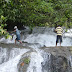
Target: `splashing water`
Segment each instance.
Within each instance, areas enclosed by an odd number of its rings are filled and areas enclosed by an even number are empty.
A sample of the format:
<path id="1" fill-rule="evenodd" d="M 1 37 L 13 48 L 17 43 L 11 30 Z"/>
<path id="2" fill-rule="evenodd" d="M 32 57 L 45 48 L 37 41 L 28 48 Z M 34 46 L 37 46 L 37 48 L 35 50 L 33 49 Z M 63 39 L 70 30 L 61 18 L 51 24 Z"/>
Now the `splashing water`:
<path id="1" fill-rule="evenodd" d="M 41 54 L 42 54 L 40 50 L 40 49 L 37 48 L 41 47 L 45 45 L 47 47 L 51 46 L 55 46 L 56 38 L 56 34 L 53 33 L 53 34 L 49 32 L 50 33 L 46 32 L 43 34 L 34 34 L 28 35 L 26 39 L 24 41 L 28 42 L 29 43 L 38 43 L 42 46 L 37 45 L 39 46 L 34 45 L 29 47 L 31 47 L 35 49 L 36 51 L 37 52 L 32 52 L 31 55 L 31 61 L 29 66 L 27 70 L 27 72 L 42 72 L 42 61 L 44 65 L 45 64 L 44 61 L 49 57 L 45 57 L 44 55 L 44 59 Z M 18 72 L 17 69 L 17 65 L 21 57 L 21 55 L 28 51 L 27 49 L 12 48 L 12 50 L 11 50 L 8 58 L 7 59 L 8 54 L 7 53 L 7 49 L 3 48 L 5 49 L 1 48 L 0 49 L 1 49 L 0 54 L 0 72 Z M 72 44 L 71 37 L 70 39 L 71 34 L 72 34 L 71 32 L 69 37 L 69 34 L 68 36 L 69 32 L 68 34 L 66 32 L 65 35 L 66 37 L 65 38 L 63 37 L 62 47 L 63 46 L 71 46 Z M 5 38 L 0 39 L 0 42 L 9 43 L 14 43 L 15 38 L 14 36 L 13 40 L 9 39 L 5 39 Z M 46 72 L 45 70 L 44 72 Z M 72 66 L 72 63 L 71 64 Z"/>
<path id="2" fill-rule="evenodd" d="M 14 43 L 16 38 L 16 36 L 15 34 L 12 40 L 11 38 L 5 39 L 5 37 L 1 38 L 0 41 L 0 42 L 9 44 L 10 43 Z"/>
<path id="3" fill-rule="evenodd" d="M 19 72 L 17 71 L 17 65 L 20 59 L 22 54 L 26 53 L 27 51 L 29 51 L 28 49 L 20 49 L 20 48 L 14 48 L 11 50 L 11 54 L 10 54 L 11 56 L 10 57 L 9 60 L 1 64 L 0 64 L 0 72 Z M 7 51 L 5 51 L 6 49 L 5 50 L 2 50 L 2 52 L 4 51 L 4 53 L 2 53 L 3 55 L 2 56 L 6 55 L 6 53 L 5 52 Z M 3 49 L 3 48 L 2 48 Z M 5 53 L 5 54 L 4 54 Z M 5 57 L 6 57 L 6 56 Z"/>
<path id="4" fill-rule="evenodd" d="M 72 68 L 72 56 L 69 57 L 71 66 Z"/>
<path id="5" fill-rule="evenodd" d="M 31 55 L 31 60 L 29 66 L 27 70 L 27 72 L 42 72 L 42 68 L 41 64 L 43 61 L 43 59 L 41 55 L 39 54 L 41 53 L 32 52 Z"/>
<path id="6" fill-rule="evenodd" d="M 47 47 L 51 46 L 55 46 L 56 42 L 55 44 L 56 40 L 56 36 L 52 35 L 43 34 L 39 34 L 36 36 L 33 34 L 29 35 L 24 41 L 25 41 L 29 43 L 38 43 L 42 46 L 46 45 L 45 46 Z M 71 46 L 72 45 L 71 38 L 67 37 L 65 38 L 63 38 L 62 46 Z M 58 45 L 59 45 L 59 44 L 58 43 Z"/>
<path id="7" fill-rule="evenodd" d="M 50 28 L 49 30 L 47 27 L 46 29 L 44 28 L 44 30 L 42 29 L 38 31 L 38 29 L 35 30 L 36 31 L 35 33 L 34 32 L 31 35 L 27 35 L 26 39 L 22 38 L 22 41 L 28 42 L 28 43 L 39 43 L 41 45 L 41 47 L 45 45 L 46 47 L 49 47 L 49 46 L 55 46 L 56 45 L 56 34 L 53 32 L 53 28 Z M 72 46 L 72 39 L 71 38 L 72 37 L 72 29 L 69 29 L 67 32 L 63 34 L 63 42 L 62 42 L 62 46 Z M 13 40 L 10 39 L 5 39 L 4 37 L 2 39 L 0 39 L 0 42 L 3 42 L 3 43 L 14 43 L 15 42 L 16 35 L 14 35 Z M 42 34 L 41 33 L 39 33 L 39 31 L 41 32 L 44 31 Z M 22 37 L 24 37 L 23 35 Z M 59 46 L 59 43 L 58 46 Z M 41 31 L 41 30 L 43 30 Z M 48 29 L 48 30 L 47 29 Z M 38 32 L 38 33 L 37 32 Z M 24 34 L 23 34 L 24 35 Z"/>

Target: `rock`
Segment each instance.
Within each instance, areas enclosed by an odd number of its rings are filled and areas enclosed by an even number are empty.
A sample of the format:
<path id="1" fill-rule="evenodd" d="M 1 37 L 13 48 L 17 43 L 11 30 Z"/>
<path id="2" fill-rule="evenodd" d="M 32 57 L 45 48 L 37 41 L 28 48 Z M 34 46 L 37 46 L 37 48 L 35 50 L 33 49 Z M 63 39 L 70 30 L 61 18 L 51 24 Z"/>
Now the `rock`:
<path id="1" fill-rule="evenodd" d="M 32 51 L 30 51 L 26 53 L 22 55 L 22 56 L 17 66 L 18 70 L 18 72 L 26 72 L 30 62 L 30 56 L 32 52 Z M 35 51 L 33 51 L 33 52 L 34 52 Z"/>
<path id="2" fill-rule="evenodd" d="M 53 56 L 52 59 L 52 70 L 55 72 L 68 72 L 69 68 L 69 65 L 67 61 L 68 61 L 65 57 L 61 56 L 55 56 L 57 57 Z"/>
<path id="3" fill-rule="evenodd" d="M 40 48 L 39 51 L 44 51 L 42 52 L 41 53 L 41 54 L 43 58 L 43 62 L 41 63 L 42 67 L 42 72 L 72 72 L 72 64 L 71 66 L 72 60 L 72 56 L 71 58 L 71 61 L 70 59 L 70 55 L 71 57 L 72 55 L 72 47 L 42 47 L 44 48 Z M 18 72 L 27 72 L 27 69 L 30 63 L 30 57 L 32 56 L 30 56 L 32 52 L 36 52 L 34 48 L 33 50 L 30 46 L 29 48 L 28 46 L 27 47 L 19 45 L 11 44 L 0 44 L 1 47 L 8 48 L 10 49 L 14 47 L 17 48 L 23 48 L 30 49 L 30 51 L 26 52 L 28 53 L 23 54 L 17 66 L 18 70 Z M 33 67 L 35 71 L 36 68 L 37 67 Z M 29 44 L 28 42 L 28 45 L 31 45 L 33 44 Z M 26 44 L 27 46 L 27 42 Z"/>
<path id="4" fill-rule="evenodd" d="M 28 52 L 23 55 L 22 56 L 22 57 L 19 62 L 17 66 L 18 70 L 18 72 L 26 72 L 27 70 L 27 68 L 29 64 L 29 62 L 27 63 L 23 60 L 27 59 L 31 60 L 29 59 L 30 55 L 30 52 Z"/>
<path id="5" fill-rule="evenodd" d="M 47 53 L 50 53 L 51 54 L 50 59 L 50 69 L 51 71 L 49 72 L 70 72 L 70 62 L 69 58 L 70 54 L 69 47 L 60 47 L 54 48 L 56 47 L 49 47 L 51 48 L 47 47 L 49 48 L 46 47 L 42 49 Z M 44 66 L 46 66 L 48 64 L 46 63 Z"/>

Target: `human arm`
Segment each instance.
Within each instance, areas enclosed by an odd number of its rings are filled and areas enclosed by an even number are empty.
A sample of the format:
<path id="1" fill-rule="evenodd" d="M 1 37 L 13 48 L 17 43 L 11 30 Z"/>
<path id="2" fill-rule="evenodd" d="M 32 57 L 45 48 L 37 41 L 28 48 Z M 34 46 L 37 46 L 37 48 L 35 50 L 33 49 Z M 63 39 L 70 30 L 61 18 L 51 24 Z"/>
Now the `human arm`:
<path id="1" fill-rule="evenodd" d="M 12 31 L 11 32 L 11 33 L 16 32 L 16 30 Z"/>

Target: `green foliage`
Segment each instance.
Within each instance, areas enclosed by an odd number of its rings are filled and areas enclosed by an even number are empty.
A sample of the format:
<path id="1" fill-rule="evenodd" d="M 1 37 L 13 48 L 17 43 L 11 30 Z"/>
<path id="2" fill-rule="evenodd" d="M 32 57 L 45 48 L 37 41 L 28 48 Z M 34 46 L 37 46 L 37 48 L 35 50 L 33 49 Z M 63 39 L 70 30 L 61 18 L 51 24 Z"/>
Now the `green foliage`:
<path id="1" fill-rule="evenodd" d="M 5 28 L 4 30 L 4 27 L 7 26 L 7 24 L 3 24 L 6 20 L 6 16 L 5 18 L 2 14 L 0 20 L 0 36 L 5 36 L 6 40 L 7 38 L 11 38 L 11 37 Z"/>
<path id="2" fill-rule="evenodd" d="M 31 27 L 38 26 L 46 26 L 46 23 L 48 23 L 48 26 L 53 27 L 57 25 L 55 24 L 59 24 L 63 26 L 66 26 L 67 23 L 67 27 L 72 27 L 72 3 L 71 5 L 72 1 L 72 0 L 1 0 L 0 3 L 0 16 L 2 15 L 6 17 L 6 21 L 9 25 L 11 21 L 12 24 L 18 23 L 23 24 L 27 26 L 30 26 L 31 30 L 33 28 Z M 1 23 L 1 19 L 0 21 Z"/>
<path id="3" fill-rule="evenodd" d="M 30 60 L 29 58 L 25 58 L 24 61 L 24 63 L 29 64 Z"/>

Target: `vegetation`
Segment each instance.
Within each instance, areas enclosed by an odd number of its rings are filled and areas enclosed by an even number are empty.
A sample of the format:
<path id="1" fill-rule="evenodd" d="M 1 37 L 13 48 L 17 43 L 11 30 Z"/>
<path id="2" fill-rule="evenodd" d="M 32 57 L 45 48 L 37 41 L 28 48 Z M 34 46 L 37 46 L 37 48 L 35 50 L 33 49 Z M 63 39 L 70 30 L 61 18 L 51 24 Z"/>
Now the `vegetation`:
<path id="1" fill-rule="evenodd" d="M 31 27 L 38 26 L 44 26 L 55 27 L 59 24 L 66 27 L 67 28 L 68 28 L 72 27 L 72 3 L 71 5 L 72 1 L 72 0 L 0 0 L 0 17 L 2 14 L 5 18 L 6 16 L 6 21 L 7 25 L 14 24 L 18 24 L 18 23 L 22 24 L 26 26 L 30 26 L 31 30 L 33 28 Z"/>
<path id="2" fill-rule="evenodd" d="M 6 17 L 5 17 L 1 15 L 0 22 L 0 36 L 4 36 L 6 39 L 10 38 L 11 39 L 12 38 L 7 31 L 8 30 L 3 28 L 6 26 L 8 25 L 3 23 L 6 22 Z"/>
<path id="3" fill-rule="evenodd" d="M 24 61 L 24 63 L 29 64 L 30 63 L 30 59 L 29 58 L 25 58 Z"/>

